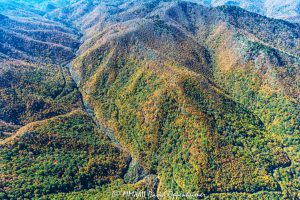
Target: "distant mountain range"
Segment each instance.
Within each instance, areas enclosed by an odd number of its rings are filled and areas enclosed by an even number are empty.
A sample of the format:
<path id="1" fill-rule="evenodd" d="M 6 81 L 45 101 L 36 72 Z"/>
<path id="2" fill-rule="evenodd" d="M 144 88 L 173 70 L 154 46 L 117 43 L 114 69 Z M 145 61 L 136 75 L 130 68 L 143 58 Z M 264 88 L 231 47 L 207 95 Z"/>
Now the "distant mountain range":
<path id="1" fill-rule="evenodd" d="M 281 19 L 299 23 L 300 21 L 300 0 L 190 0 L 193 2 L 199 3 L 205 5 L 214 6 L 227 5 L 238 6 L 249 11 L 253 12 L 270 17 L 278 19 Z"/>
<path id="2" fill-rule="evenodd" d="M 273 18 L 286 20 L 292 22 L 300 23 L 300 0 L 187 0 L 185 1 L 194 2 L 202 5 L 211 6 L 215 6 L 213 7 L 224 5 L 237 6 L 249 11 L 253 12 Z M 21 0 L 13 0 L 9 2 L 4 0 L 0 0 L 0 11 L 5 12 L 9 9 L 9 13 L 17 14 L 21 10 L 23 15 L 27 14 L 31 11 L 41 14 L 48 12 L 52 10 L 58 9 L 73 3 L 78 5 L 78 1 L 66 0 L 59 0 L 53 1 L 49 0 L 43 1 L 39 1 L 31 0 L 27 1 Z M 120 0 L 114 1 L 110 0 L 100 1 L 93 1 L 89 0 L 90 3 L 95 4 L 104 4 L 109 2 L 113 4 L 116 3 L 121 3 L 126 0 Z M 26 4 L 27 12 L 22 8 Z M 127 0 L 127 2 L 132 2 L 135 0 Z M 167 1 L 179 1 L 177 0 L 164 0 Z"/>
<path id="3" fill-rule="evenodd" d="M 263 14 L 297 22 L 297 17 L 283 11 L 295 7 L 292 1 L 288 7 L 276 9 L 276 3 L 244 1 L 211 1 L 135 0 L 60 0 L 54 1 L 26 0 L 0 1 L 0 199 L 132 199 L 123 191 L 142 192 L 154 195 L 186 194 L 203 195 L 205 199 L 299 199 L 300 173 L 300 24 L 259 15 Z M 274 8 L 267 12 L 267 4 Z"/>

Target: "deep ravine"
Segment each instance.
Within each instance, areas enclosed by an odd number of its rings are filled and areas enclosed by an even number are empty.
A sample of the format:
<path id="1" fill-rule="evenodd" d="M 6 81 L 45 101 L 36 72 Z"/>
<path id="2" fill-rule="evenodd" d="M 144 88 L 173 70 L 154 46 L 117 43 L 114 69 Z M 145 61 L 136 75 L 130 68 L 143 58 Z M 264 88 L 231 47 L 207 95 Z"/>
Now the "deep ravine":
<path id="1" fill-rule="evenodd" d="M 136 166 L 139 166 L 139 161 L 135 160 L 129 150 L 124 147 L 120 143 L 115 137 L 114 131 L 109 129 L 109 128 L 104 127 L 97 119 L 94 110 L 88 103 L 84 101 L 82 92 L 80 90 L 78 81 L 76 81 L 76 78 L 72 72 L 72 63 L 74 60 L 79 54 L 78 52 L 80 47 L 84 42 L 84 38 L 82 34 L 80 34 L 82 38 L 79 38 L 80 44 L 77 49 L 76 52 L 76 56 L 71 60 L 62 67 L 64 67 L 68 70 L 68 74 L 72 79 L 76 88 L 76 89 L 80 95 L 80 97 L 81 103 L 83 107 L 83 111 L 92 119 L 96 127 L 107 136 L 111 143 L 122 151 L 126 152 L 129 156 L 128 160 L 127 167 L 124 171 L 123 177 L 122 177 L 125 183 L 135 183 L 144 179 L 146 179 L 152 176 L 154 176 L 156 180 L 156 184 L 158 187 L 159 183 L 159 179 L 157 175 L 155 174 L 150 174 L 146 172 L 142 169 L 141 170 L 137 175 L 138 176 L 134 181 L 130 181 L 126 180 L 126 176 L 130 178 L 131 178 L 130 169 L 132 169 L 135 171 L 139 171 L 139 169 L 136 169 Z M 157 186 L 155 190 L 156 192 L 157 190 Z"/>

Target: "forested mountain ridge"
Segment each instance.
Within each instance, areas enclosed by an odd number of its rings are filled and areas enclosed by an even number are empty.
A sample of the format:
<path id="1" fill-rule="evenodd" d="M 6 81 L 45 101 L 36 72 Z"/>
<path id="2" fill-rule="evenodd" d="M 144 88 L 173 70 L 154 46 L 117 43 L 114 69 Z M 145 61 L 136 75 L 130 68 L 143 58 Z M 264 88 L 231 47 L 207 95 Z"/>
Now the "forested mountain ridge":
<path id="1" fill-rule="evenodd" d="M 9 7 L 17 5 L 1 3 L 7 6 L 0 14 L 2 37 L 5 45 L 1 48 L 0 98 L 0 143 L 1 147 L 0 194 L 2 198 L 95 198 L 112 199 L 112 191 L 150 191 L 157 194 L 167 192 L 205 194 L 207 199 L 226 199 L 230 198 L 245 199 L 299 199 L 299 159 L 300 107 L 299 50 L 300 46 L 299 25 L 280 20 L 270 19 L 233 6 L 207 7 L 184 1 L 92 1 L 60 1 L 29 5 L 19 0 L 20 5 L 31 7 L 18 15 Z M 43 51 L 34 52 L 35 46 L 46 45 Z"/>
<path id="2" fill-rule="evenodd" d="M 271 18 L 281 19 L 291 21 L 289 22 L 294 22 L 299 23 L 300 21 L 300 1 L 298 0 L 190 0 L 193 2 L 199 3 L 203 5 L 212 6 L 219 6 L 224 5 L 237 6 L 252 12 L 267 16 Z"/>

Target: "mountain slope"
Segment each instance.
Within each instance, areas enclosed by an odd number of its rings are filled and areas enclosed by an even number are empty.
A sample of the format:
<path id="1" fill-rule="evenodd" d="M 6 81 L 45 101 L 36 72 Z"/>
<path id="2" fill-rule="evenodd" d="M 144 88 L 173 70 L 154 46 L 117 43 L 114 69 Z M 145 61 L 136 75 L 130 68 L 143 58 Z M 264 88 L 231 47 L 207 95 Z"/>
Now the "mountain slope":
<path id="1" fill-rule="evenodd" d="M 68 83 L 68 89 L 53 90 L 53 94 L 61 94 L 52 98 L 52 91 L 31 89 L 34 95 L 43 99 L 45 94 L 50 103 L 58 101 L 67 109 L 47 117 L 45 107 L 38 112 L 23 111 L 16 119 L 27 119 L 21 123 L 8 124 L 10 117 L 0 118 L 12 135 L 8 134 L 2 138 L 1 156 L 3 160 L 0 176 L 4 181 L 0 187 L 2 198 L 18 197 L 26 191 L 24 198 L 40 197 L 59 198 L 111 199 L 114 191 L 145 191 L 161 195 L 167 191 L 184 194 L 205 194 L 207 199 L 249 198 L 299 199 L 299 133 L 300 127 L 299 114 L 299 80 L 299 25 L 268 18 L 232 6 L 206 7 L 190 2 L 150 1 L 77 1 L 68 6 L 47 11 L 42 17 L 53 25 L 59 23 L 69 38 L 76 38 L 78 29 L 83 34 L 82 42 L 74 59 L 70 64 L 70 72 L 61 66 L 64 61 L 55 59 L 38 67 L 46 72 L 45 82 L 40 81 L 42 88 L 54 88 L 47 82 L 59 68 Z M 43 172 L 48 175 L 42 179 L 42 188 L 28 186 L 40 179 L 39 175 L 26 179 L 25 183 L 20 182 L 22 176 L 27 176 L 31 169 L 41 169 L 40 160 L 44 157 L 50 158 Z M 9 84 L 2 87 L 19 91 L 35 84 L 35 80 L 25 84 Z M 2 76 L 7 80 L 20 75 L 26 80 L 30 79 L 15 70 Z M 77 42 L 61 40 L 60 44 L 75 51 Z M 78 163 L 77 168 L 68 169 L 67 162 Z M 24 162 L 35 151 L 32 164 Z M 64 34 L 53 34 L 49 37 L 65 38 Z M 55 76 L 54 85 L 61 85 L 60 78 Z M 7 63 L 7 54 L 3 54 L 3 60 Z M 66 24 L 71 24 L 74 28 L 65 28 Z M 11 97 L 6 101 L 11 102 L 17 97 Z M 26 125 L 18 131 L 18 125 Z M 39 34 L 34 33 L 32 37 L 38 38 Z M 21 66 L 31 72 L 32 68 Z M 17 169 L 26 166 L 23 172 Z M 71 75 L 78 88 L 72 83 Z M 37 62 L 35 56 L 30 62 Z M 70 99 L 75 100 L 70 106 Z M 40 190 L 35 195 L 33 190 Z M 29 105 L 29 110 L 35 106 Z M 12 155 L 8 152 L 18 152 Z M 12 187 L 16 184 L 22 187 Z"/>
<path id="2" fill-rule="evenodd" d="M 33 61 L 59 63 L 65 62 L 75 56 L 73 50 L 78 46 L 78 37 L 73 31 L 66 28 L 59 24 L 54 24 L 48 21 L 40 21 L 36 22 L 26 18 L 12 19 L 3 15 L 2 15 L 0 29 L 1 53 L 5 56 L 11 59 L 24 59 Z"/>
<path id="3" fill-rule="evenodd" d="M 79 110 L 66 115 L 61 116 L 49 120 L 32 124 L 23 130 L 24 134 L 11 144 L 6 143 L 1 149 L 1 182 L 1 189 L 6 188 L 0 192 L 2 199 L 13 198 L 31 198 L 35 196 L 37 198 L 44 194 L 48 194 L 60 192 L 67 192 L 92 188 L 98 184 L 106 184 L 112 180 L 120 178 L 124 172 L 129 158 L 115 146 L 111 145 L 105 135 L 97 130 L 90 118 Z M 17 186 L 14 188 L 10 187 Z"/>
<path id="4" fill-rule="evenodd" d="M 0 181 L 0 199 L 40 198 L 61 192 L 68 192 L 85 190 L 109 184 L 111 182 L 121 180 L 127 170 L 131 157 L 126 151 L 112 142 L 105 133 L 99 129 L 93 118 L 84 111 L 81 95 L 69 72 L 67 63 L 75 56 L 75 52 L 79 45 L 80 36 L 75 28 L 62 23 L 48 19 L 42 15 L 46 11 L 33 9 L 33 4 L 24 4 L 20 2 L 16 13 L 16 4 L 11 2 L 0 2 L 7 6 L 0 16 L 0 38 L 1 42 L 0 51 L 0 153 L 1 160 Z"/>
<path id="5" fill-rule="evenodd" d="M 160 178 L 159 192 L 170 189 L 176 191 L 180 190 L 185 192 L 200 191 L 207 193 L 236 191 L 251 192 L 262 190 L 278 191 L 276 184 L 268 175 L 268 166 L 265 175 L 255 174 L 246 155 L 242 154 L 245 160 L 232 160 L 233 152 L 224 151 L 232 145 L 238 149 L 239 139 L 234 136 L 252 132 L 252 136 L 245 136 L 243 146 L 250 146 L 251 137 L 258 137 L 252 145 L 256 145 L 263 141 L 272 141 L 267 138 L 274 133 L 266 130 L 271 125 L 256 121 L 255 116 L 251 122 L 251 113 L 228 100 L 224 91 L 213 84 L 213 66 L 220 65 L 227 68 L 242 64 L 254 62 L 261 52 L 265 51 L 264 59 L 268 60 L 275 70 L 287 64 L 297 67 L 299 62 L 298 45 L 291 48 L 291 44 L 297 44 L 298 40 L 298 26 L 261 17 L 236 8 L 224 7 L 214 9 L 202 7 L 188 3 L 149 2 L 143 3 L 134 2 L 128 10 L 115 11 L 101 26 L 96 24 L 88 30 L 103 30 L 101 32 L 83 44 L 80 50 L 81 55 L 74 61 L 72 71 L 77 80 L 86 102 L 93 108 L 99 121 L 115 131 L 116 138 L 125 146 L 148 173 L 157 173 Z M 228 55 L 218 54 L 227 38 L 237 45 L 229 51 L 241 51 L 235 48 L 239 45 L 246 45 L 241 52 L 236 52 L 237 60 L 227 64 Z M 241 176 L 251 177 L 248 182 L 244 179 L 243 186 L 234 182 L 226 182 L 220 173 L 226 171 L 226 175 L 230 177 L 232 164 L 242 169 Z M 285 153 L 273 162 L 285 167 L 290 164 Z M 206 148 L 217 154 L 207 152 L 203 155 L 199 152 L 205 152 L 202 141 L 209 141 Z M 299 91 L 297 87 L 289 95 L 297 99 Z M 297 120 L 297 104 L 293 105 L 294 113 L 293 120 Z M 228 166 L 221 160 L 220 155 L 228 156 Z M 300 70 L 296 68 L 295 75 L 288 77 L 296 80 Z M 273 23 L 277 28 L 266 28 L 265 23 Z M 191 70 L 197 74 L 184 73 L 182 67 Z M 284 88 L 288 80 L 280 80 L 279 85 Z M 215 167 L 213 171 L 205 171 L 212 166 L 222 166 L 219 170 Z M 230 34 L 219 36 L 217 30 L 224 27 L 223 34 Z M 256 180 L 262 183 L 261 188 L 251 188 L 257 184 Z M 186 155 L 181 155 L 184 148 L 190 148 Z M 193 158 L 204 156 L 201 163 Z M 212 180 L 209 185 L 199 180 Z M 274 37 L 267 35 L 271 31 L 275 33 Z M 253 176 L 243 174 L 250 170 Z M 205 39 L 210 39 L 212 43 L 205 43 Z M 272 143 L 263 146 L 278 146 Z M 189 177 L 185 173 L 198 175 Z M 243 60 L 243 53 L 249 57 Z M 81 21 L 87 19 L 83 14 Z M 210 50 L 217 53 L 209 55 Z M 205 170 L 204 174 L 196 173 Z M 197 137 L 205 137 L 198 141 Z M 270 151 L 267 155 L 275 155 Z M 167 167 L 173 171 L 165 171 Z M 199 132 L 205 135 L 197 136 Z M 268 179 L 269 183 L 261 181 Z M 261 166 L 266 165 L 262 160 Z M 298 130 L 297 125 L 293 131 Z M 210 104 L 212 98 L 214 103 Z M 226 47 L 231 46 L 225 43 Z M 189 126 L 184 124 L 194 124 Z M 244 129 L 239 124 L 243 124 Z M 164 152 L 161 156 L 159 152 Z M 198 188 L 194 187 L 198 183 Z"/>

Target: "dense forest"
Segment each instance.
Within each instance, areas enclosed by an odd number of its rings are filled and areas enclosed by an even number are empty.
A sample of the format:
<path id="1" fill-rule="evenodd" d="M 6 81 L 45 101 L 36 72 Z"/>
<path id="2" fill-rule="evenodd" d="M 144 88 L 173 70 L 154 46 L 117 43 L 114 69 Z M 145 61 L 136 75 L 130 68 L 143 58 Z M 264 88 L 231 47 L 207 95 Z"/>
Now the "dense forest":
<path id="1" fill-rule="evenodd" d="M 155 0 L 140 1 L 132 0 L 84 0 L 30 1 L 16 0 L 7 2 L 0 0 L 0 199 L 134 199 L 133 193 L 146 192 L 141 198 L 171 199 L 166 193 L 202 195 L 197 197 L 176 197 L 183 199 L 300 199 L 300 24 L 273 19 L 230 5 L 209 7 L 187 1 Z"/>

